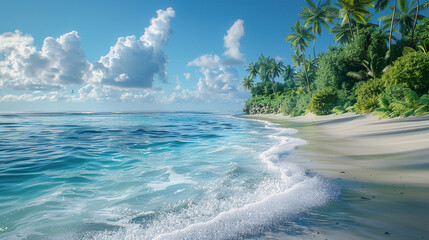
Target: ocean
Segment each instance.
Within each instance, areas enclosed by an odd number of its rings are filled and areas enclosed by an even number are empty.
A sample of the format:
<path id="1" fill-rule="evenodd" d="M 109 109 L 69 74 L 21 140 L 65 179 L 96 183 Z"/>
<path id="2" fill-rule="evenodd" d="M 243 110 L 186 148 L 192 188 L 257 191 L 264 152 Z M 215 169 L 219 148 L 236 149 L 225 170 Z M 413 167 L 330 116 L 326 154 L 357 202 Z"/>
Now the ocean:
<path id="1" fill-rule="evenodd" d="M 311 175 L 290 160 L 295 157 L 294 149 L 307 143 L 295 135 L 297 130 L 280 127 L 271 123 L 240 118 L 235 114 L 212 113 L 180 113 L 48 113 L 2 114 L 0 120 L 0 238 L 7 239 L 252 239 L 256 238 L 263 239 L 266 233 L 287 226 L 295 221 L 299 215 L 329 202 L 335 194 L 329 182 L 320 177 Z"/>

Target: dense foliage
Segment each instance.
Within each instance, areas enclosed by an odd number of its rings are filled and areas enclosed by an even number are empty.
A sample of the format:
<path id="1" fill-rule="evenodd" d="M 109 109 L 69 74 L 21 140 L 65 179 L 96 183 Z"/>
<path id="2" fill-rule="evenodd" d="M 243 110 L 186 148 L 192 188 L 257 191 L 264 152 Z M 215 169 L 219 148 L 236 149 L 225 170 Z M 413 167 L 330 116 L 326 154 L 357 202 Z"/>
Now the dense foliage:
<path id="1" fill-rule="evenodd" d="M 360 85 L 356 91 L 357 95 L 357 101 L 354 107 L 354 108 L 357 113 L 361 113 L 363 114 L 372 112 L 378 105 L 378 99 L 383 92 L 384 92 L 385 86 L 384 82 L 383 82 L 379 79 L 374 79 L 366 82 Z"/>
<path id="2" fill-rule="evenodd" d="M 391 117 L 404 117 L 424 115 L 429 113 L 429 95 L 425 94 L 420 97 L 416 92 L 408 88 L 403 85 L 392 85 L 387 88 L 385 93 L 379 98 L 379 108 L 375 109 L 375 114 L 380 116 L 382 118 Z"/>
<path id="3" fill-rule="evenodd" d="M 394 7 L 388 5 L 390 1 L 380 0 L 339 1 L 334 4 L 340 8 L 333 7 L 330 1 L 320 1 L 316 4 L 307 0 L 308 7 L 303 7 L 304 12 L 300 13 L 303 23 L 298 21 L 291 29 L 292 33 L 285 38 L 296 51 L 291 58 L 293 65 L 284 65 L 282 61 L 277 61 L 273 58 L 261 55 L 256 63 L 250 63 L 247 71 L 249 75 L 243 81 L 243 86 L 251 91 L 252 99 L 247 101 L 243 111 L 249 114 L 280 113 L 292 116 L 297 116 L 312 112 L 317 115 L 342 114 L 350 111 L 362 114 L 374 112 L 382 117 L 405 117 L 429 114 L 429 18 L 422 16 L 422 10 L 429 7 L 429 2 L 419 5 L 419 13 L 414 1 L 399 0 L 398 8 L 393 12 Z M 330 46 L 326 52 L 315 54 L 315 42 L 323 30 L 328 30 L 335 34 L 335 40 L 340 44 L 334 47 Z M 383 25 L 371 23 L 371 9 L 375 6 L 374 12 L 385 9 L 392 9 L 391 14 L 379 18 Z M 313 40 L 313 58 L 305 52 Z M 253 82 L 258 77 L 260 82 Z M 328 24 L 333 24 L 332 29 Z"/>
<path id="4" fill-rule="evenodd" d="M 320 89 L 316 94 L 314 94 L 310 102 L 309 106 L 309 110 L 317 115 L 326 115 L 332 113 L 332 109 L 336 106 L 338 99 L 337 93 L 331 88 Z"/>
<path id="5" fill-rule="evenodd" d="M 383 81 L 388 85 L 396 85 L 401 83 L 406 84 L 410 88 L 420 95 L 427 93 L 429 89 L 429 54 L 418 51 L 409 53 L 397 59 L 389 69 L 382 77 Z"/>

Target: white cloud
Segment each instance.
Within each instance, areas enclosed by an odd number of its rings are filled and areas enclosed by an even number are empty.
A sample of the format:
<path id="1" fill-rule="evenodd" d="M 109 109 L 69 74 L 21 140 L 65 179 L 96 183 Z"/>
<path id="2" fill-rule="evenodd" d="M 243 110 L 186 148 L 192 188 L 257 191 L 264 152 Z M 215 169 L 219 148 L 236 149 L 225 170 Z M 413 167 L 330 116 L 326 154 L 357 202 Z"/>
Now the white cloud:
<path id="1" fill-rule="evenodd" d="M 33 43 L 33 38 L 20 32 L 0 34 L 0 86 L 24 90 L 40 90 L 40 91 L 18 95 L 10 94 L 0 96 L 0 101 L 71 101 L 75 102 L 98 101 L 129 101 L 149 103 L 172 103 L 231 102 L 242 101 L 250 96 L 242 87 L 238 72 L 232 66 L 244 62 L 243 54 L 239 51 L 241 38 L 244 34 L 243 20 L 238 20 L 233 24 L 224 37 L 224 43 L 226 50 L 224 60 L 216 54 L 206 54 L 191 61 L 187 65 L 200 67 L 201 76 L 193 89 L 184 88 L 176 76 L 176 86 L 172 93 L 168 94 L 153 85 L 155 78 L 166 81 L 166 66 L 169 60 L 163 50 L 167 44 L 171 34 L 170 21 L 176 14 L 172 8 L 164 10 L 158 10 L 156 17 L 151 19 L 151 23 L 142 36 L 138 38 L 134 36 L 120 37 L 115 45 L 111 47 L 107 55 L 101 57 L 99 61 L 91 64 L 87 61 L 80 45 L 80 38 L 75 31 L 63 35 L 56 39 L 50 37 L 46 38 L 41 51 L 37 51 Z M 65 93 L 65 86 L 69 84 L 78 84 L 82 86 L 72 94 Z M 191 73 L 184 73 L 185 80 L 191 78 Z"/>
<path id="2" fill-rule="evenodd" d="M 155 103 L 163 101 L 163 97 L 164 93 L 162 90 L 156 88 L 148 89 L 126 89 L 118 87 L 105 85 L 101 84 L 87 84 L 77 91 L 77 95 L 72 97 L 70 101 L 82 102 L 91 101 L 104 101 L 115 102 L 119 101 Z"/>
<path id="3" fill-rule="evenodd" d="M 200 78 L 197 87 L 198 95 L 203 98 L 208 98 L 214 100 L 223 100 L 240 99 L 244 99 L 248 97 L 245 91 L 241 86 L 239 76 L 237 71 L 233 68 L 226 67 L 221 67 L 219 70 L 201 69 L 202 74 L 203 73 L 204 77 Z"/>
<path id="4" fill-rule="evenodd" d="M 186 65 L 193 66 L 209 68 L 214 68 L 212 69 L 223 67 L 238 65 L 244 64 L 245 60 L 244 61 L 243 55 L 240 51 L 240 40 L 244 34 L 244 21 L 238 18 L 234 23 L 227 31 L 227 33 L 224 37 L 224 46 L 227 50 L 223 53 L 227 58 L 222 60 L 219 56 L 215 54 L 205 54 L 193 60 Z"/>
<path id="5" fill-rule="evenodd" d="M 12 102 L 23 101 L 27 102 L 44 101 L 55 102 L 59 101 L 74 102 L 86 102 L 90 101 L 107 102 L 131 102 L 154 103 L 163 103 L 167 101 L 167 97 L 165 97 L 164 91 L 156 88 L 148 89 L 126 89 L 100 84 L 86 84 L 73 94 L 65 94 L 64 91 L 57 91 L 47 92 L 35 91 L 31 93 L 17 94 L 7 94 L 3 96 L 0 96 L 0 102 Z"/>
<path id="6" fill-rule="evenodd" d="M 221 59 L 217 54 L 206 54 L 199 57 L 188 63 L 188 66 L 195 66 L 200 67 L 200 71 L 203 76 L 199 80 L 196 89 L 193 91 L 180 88 L 170 97 L 169 101 L 175 101 L 218 102 L 227 102 L 236 101 L 241 102 L 250 97 L 250 94 L 241 87 L 241 80 L 238 73 L 233 67 L 235 65 L 239 65 L 244 63 L 244 59 L 243 55 L 240 51 L 240 40 L 244 34 L 244 20 L 238 19 L 227 31 L 227 33 L 224 37 L 224 45 L 226 49 L 224 53 L 227 59 Z"/>
<path id="7" fill-rule="evenodd" d="M 171 7 L 165 10 L 157 10 L 157 17 L 151 19 L 151 25 L 145 29 L 145 33 L 138 39 L 134 36 L 120 37 L 115 45 L 111 47 L 110 51 L 107 55 L 100 58 L 99 62 L 95 63 L 93 69 L 98 79 L 97 81 L 108 85 L 126 88 L 151 88 L 156 74 L 161 81 L 166 82 L 166 67 L 168 59 L 163 50 L 167 43 L 171 33 L 170 24 L 170 19 L 175 16 L 175 12 Z"/>
<path id="8" fill-rule="evenodd" d="M 213 102 L 222 103 L 241 102 L 249 98 L 249 93 L 242 88 L 238 73 L 234 68 L 228 67 L 222 67 L 216 70 L 212 70 L 207 68 L 201 68 L 200 70 L 203 75 L 199 80 L 195 90 L 185 89 L 179 86 L 177 86 L 174 93 L 170 95 L 168 101 L 178 103 L 188 102 L 196 103 Z"/>
<path id="9" fill-rule="evenodd" d="M 139 39 L 152 47 L 156 50 L 158 50 L 167 45 L 171 33 L 170 24 L 170 19 L 175 17 L 175 12 L 173 8 L 170 7 L 165 10 L 157 10 L 157 17 L 151 19 L 151 25 L 145 29 L 145 33 Z"/>
<path id="10" fill-rule="evenodd" d="M 189 66 L 205 67 L 212 68 L 217 68 L 221 67 L 221 61 L 219 56 L 218 55 L 206 54 L 195 59 L 187 64 Z"/>
<path id="11" fill-rule="evenodd" d="M 234 23 L 227 31 L 227 33 L 224 37 L 224 46 L 227 50 L 223 54 L 228 58 L 224 60 L 224 64 L 227 65 L 239 65 L 244 63 L 244 60 L 243 55 L 240 51 L 240 40 L 244 35 L 245 31 L 244 30 L 244 21 L 240 19 L 239 19 L 234 22 Z"/>
<path id="12" fill-rule="evenodd" d="M 162 49 L 167 45 L 171 32 L 170 21 L 175 15 L 175 11 L 171 8 L 166 9 L 157 11 L 157 16 L 150 20 L 150 24 L 145 30 L 143 35 L 138 39 L 134 36 L 120 37 L 115 45 L 111 47 L 109 53 L 98 61 L 92 64 L 87 61 L 80 44 L 80 39 L 76 31 L 65 34 L 56 39 L 49 37 L 45 39 L 41 50 L 37 51 L 33 43 L 33 37 L 17 31 L 13 33 L 4 33 L 0 35 L 0 87 L 21 90 L 41 90 L 36 92 L 21 94 L 7 94 L 0 97 L 0 101 L 56 101 L 60 100 L 71 101 L 130 101 L 153 102 L 165 102 L 167 98 L 162 90 L 153 87 L 154 76 L 166 83 L 166 66 L 169 60 Z M 64 95 L 65 85 L 76 85 L 81 85 L 80 89 L 71 95 Z M 52 91 L 47 94 L 41 91 Z"/>
<path id="13" fill-rule="evenodd" d="M 43 94 L 40 94 L 40 92 L 34 92 L 31 94 L 20 94 L 22 95 L 9 94 L 0 97 L 0 102 L 11 102 L 22 101 L 26 102 L 43 101 L 57 102 L 58 101 L 67 99 L 64 95 L 60 93 L 55 91 L 56 92 L 51 92 Z"/>
<path id="14" fill-rule="evenodd" d="M 191 74 L 189 73 L 184 73 L 184 76 L 186 80 L 189 80 L 191 76 Z"/>
<path id="15" fill-rule="evenodd" d="M 73 31 L 65 34 L 56 39 L 49 37 L 44 40 L 43 46 L 41 51 L 37 51 L 33 43 L 33 38 L 18 31 L 5 33 L 0 35 L 0 86 L 8 87 L 19 90 L 58 90 L 64 85 L 77 84 L 81 84 L 86 77 L 90 76 L 89 68 L 90 66 L 82 49 L 80 43 L 80 39 L 77 32 Z"/>

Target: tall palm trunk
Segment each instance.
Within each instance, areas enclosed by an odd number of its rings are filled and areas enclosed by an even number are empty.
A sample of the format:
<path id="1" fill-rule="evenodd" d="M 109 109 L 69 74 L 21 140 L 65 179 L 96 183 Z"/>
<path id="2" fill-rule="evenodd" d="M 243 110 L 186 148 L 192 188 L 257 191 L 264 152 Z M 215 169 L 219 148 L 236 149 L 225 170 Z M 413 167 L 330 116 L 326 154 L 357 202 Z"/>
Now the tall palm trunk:
<path id="1" fill-rule="evenodd" d="M 352 27 L 350 19 L 350 13 L 347 13 L 348 17 L 348 21 L 351 35 L 352 40 L 354 37 L 352 29 Z"/>
<path id="2" fill-rule="evenodd" d="M 304 52 L 302 53 L 303 59 L 304 69 L 306 76 L 307 83 L 309 91 L 310 97 L 311 95 L 311 87 L 309 81 L 308 73 L 305 61 L 305 54 Z"/>
<path id="3" fill-rule="evenodd" d="M 313 46 L 313 53 L 315 61 L 317 68 L 318 70 L 319 68 L 318 62 L 315 52 L 315 48 L 316 38 L 316 34 L 314 39 Z"/>
<path id="4" fill-rule="evenodd" d="M 415 46 L 413 44 L 415 43 L 413 42 L 414 40 L 414 32 L 416 27 L 418 15 L 419 13 L 419 0 L 417 0 L 417 8 L 415 17 L 414 22 L 413 28 L 412 30 L 411 43 L 411 47 Z"/>
<path id="5" fill-rule="evenodd" d="M 391 49 L 391 44 L 393 29 L 394 20 L 396 12 L 397 0 L 395 0 L 393 12 L 392 17 L 390 29 L 389 42 L 389 53 Z"/>
<path id="6" fill-rule="evenodd" d="M 315 47 L 316 39 L 316 35 L 315 35 L 313 43 L 313 55 L 316 60 Z"/>

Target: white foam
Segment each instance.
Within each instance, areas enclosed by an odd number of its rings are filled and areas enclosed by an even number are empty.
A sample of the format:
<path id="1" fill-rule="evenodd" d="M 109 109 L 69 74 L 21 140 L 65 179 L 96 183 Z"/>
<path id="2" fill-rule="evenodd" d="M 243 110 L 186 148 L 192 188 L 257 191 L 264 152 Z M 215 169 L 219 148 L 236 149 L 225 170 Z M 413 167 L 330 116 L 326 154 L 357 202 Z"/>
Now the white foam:
<path id="1" fill-rule="evenodd" d="M 168 187 L 180 184 L 195 184 L 197 183 L 193 181 L 192 182 L 191 177 L 183 175 L 178 174 L 175 172 L 169 167 L 168 166 L 167 172 L 169 176 L 167 181 L 155 181 L 148 184 L 147 186 L 151 188 L 155 191 L 159 191 L 167 189 Z"/>
<path id="2" fill-rule="evenodd" d="M 295 185 L 288 190 L 271 195 L 257 202 L 248 204 L 240 208 L 234 208 L 221 213 L 211 220 L 204 222 L 199 222 L 188 226 L 182 229 L 174 231 L 170 233 L 158 235 L 154 239 L 224 239 L 237 238 L 242 235 L 248 235 L 265 226 L 273 223 L 278 219 L 292 216 L 311 207 L 319 205 L 328 197 L 326 192 L 320 192 L 320 182 L 315 179 L 308 179 Z"/>
<path id="3" fill-rule="evenodd" d="M 296 130 L 280 128 L 273 124 L 265 122 L 265 128 L 275 131 L 269 137 L 275 142 L 272 146 L 258 155 L 261 162 L 265 164 L 267 171 L 271 172 L 269 176 L 259 181 L 254 190 L 250 191 L 244 186 L 245 182 L 236 178 L 214 182 L 205 187 L 205 197 L 195 202 L 182 202 L 170 207 L 177 210 L 160 212 L 156 219 L 143 228 L 137 224 L 129 224 L 123 231 L 98 234 L 95 239 L 233 239 L 259 233 L 276 222 L 291 218 L 297 214 L 313 207 L 322 205 L 328 201 L 333 195 L 327 183 L 318 177 L 310 177 L 305 174 L 305 170 L 284 160 L 283 156 L 298 146 L 306 144 L 304 140 L 289 136 L 296 133 Z M 160 184 L 154 184 L 150 186 L 155 189 L 165 189 L 168 183 Z M 182 177 L 181 181 L 191 181 Z"/>

